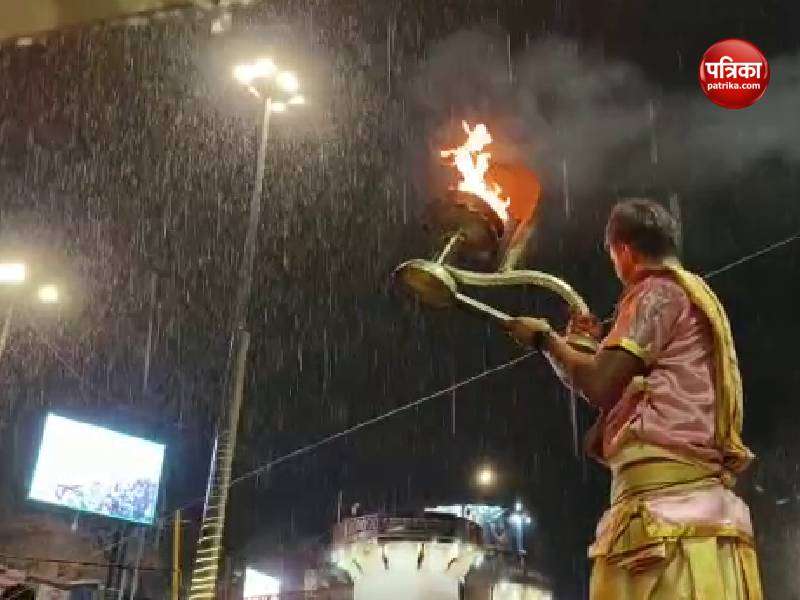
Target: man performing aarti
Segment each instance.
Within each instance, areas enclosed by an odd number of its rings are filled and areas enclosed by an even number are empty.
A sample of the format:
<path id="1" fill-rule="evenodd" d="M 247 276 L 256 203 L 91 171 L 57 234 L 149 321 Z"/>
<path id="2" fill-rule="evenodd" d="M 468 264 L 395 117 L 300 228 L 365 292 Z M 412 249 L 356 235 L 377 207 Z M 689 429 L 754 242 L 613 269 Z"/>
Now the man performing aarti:
<path id="1" fill-rule="evenodd" d="M 564 337 L 556 333 L 545 320 L 522 316 L 509 322 L 509 331 L 519 342 L 542 350 L 565 385 L 577 390 L 600 415 L 588 437 L 588 452 L 612 471 L 610 507 L 601 518 L 588 555 L 593 559 L 590 600 L 760 600 L 762 595 L 749 508 L 732 490 L 736 475 L 749 465 L 752 455 L 742 441 L 743 395 L 736 354 L 727 316 L 719 300 L 700 277 L 683 269 L 677 259 L 678 225 L 668 211 L 653 201 L 635 199 L 616 204 L 607 223 L 605 242 L 616 272 L 624 287 L 612 329 L 595 350 L 589 337 L 599 338 L 599 326 L 594 319 L 575 318 Z"/>

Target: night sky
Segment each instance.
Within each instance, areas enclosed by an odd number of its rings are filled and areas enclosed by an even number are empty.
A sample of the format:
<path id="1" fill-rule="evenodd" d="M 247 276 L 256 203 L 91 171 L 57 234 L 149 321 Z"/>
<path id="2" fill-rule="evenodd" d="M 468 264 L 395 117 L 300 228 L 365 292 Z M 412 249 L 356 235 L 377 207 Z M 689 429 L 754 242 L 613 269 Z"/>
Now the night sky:
<path id="1" fill-rule="evenodd" d="M 234 10 L 232 28 L 220 36 L 209 34 L 211 17 L 158 19 L 140 27 L 88 27 L 54 35 L 44 45 L 0 48 L 0 255 L 28 256 L 36 277 L 58 280 L 67 298 L 57 310 L 19 305 L 1 369 L 0 436 L 6 515 L 21 511 L 43 416 L 48 409 L 168 443 L 164 512 L 203 495 L 214 425 L 222 403 L 232 306 L 253 178 L 260 106 L 229 74 L 232 64 L 267 52 L 299 74 L 308 105 L 275 117 L 271 134 L 249 324 L 253 334 L 234 474 L 244 473 L 285 453 L 512 359 L 522 353 L 502 333 L 473 315 L 420 309 L 391 289 L 389 274 L 403 259 L 432 256 L 437 244 L 420 226 L 426 203 L 440 192 L 444 171 L 435 154 L 466 119 L 486 121 L 497 139 L 497 157 L 524 162 L 541 176 L 544 190 L 535 237 L 529 248 L 528 265 L 566 278 L 601 318 L 611 314 L 620 289 L 601 244 L 608 207 L 623 196 L 648 195 L 681 208 L 685 265 L 703 274 L 800 231 L 800 39 L 800 5 L 789 0 L 621 1 L 323 1 L 269 2 Z M 463 500 L 523 501 L 536 515 L 532 557 L 566 599 L 585 597 L 589 566 L 584 553 L 606 499 L 608 479 L 601 468 L 573 455 L 566 396 L 540 357 L 535 357 L 241 482 L 232 489 L 227 544 L 233 555 L 247 558 L 293 552 L 324 540 L 341 492 L 345 506 L 359 501 L 364 511 L 403 510 Z M 731 316 L 746 393 L 745 438 L 759 457 L 738 488 L 753 510 L 767 598 L 799 598 L 800 502 L 796 347 L 798 246 L 790 243 L 710 278 Z M 724 111 L 705 100 L 697 84 L 697 63 L 709 44 L 726 37 L 745 37 L 760 47 L 772 65 L 772 83 L 759 104 L 742 111 Z M 479 292 L 479 296 L 501 307 L 565 323 L 565 306 L 541 290 Z M 475 468 L 491 463 L 500 477 L 491 493 L 473 486 Z M 148 384 L 142 385 L 150 315 L 154 325 Z M 578 419 L 584 431 L 594 416 L 582 406 Z M 151 278 L 156 277 L 156 305 L 150 301 Z"/>

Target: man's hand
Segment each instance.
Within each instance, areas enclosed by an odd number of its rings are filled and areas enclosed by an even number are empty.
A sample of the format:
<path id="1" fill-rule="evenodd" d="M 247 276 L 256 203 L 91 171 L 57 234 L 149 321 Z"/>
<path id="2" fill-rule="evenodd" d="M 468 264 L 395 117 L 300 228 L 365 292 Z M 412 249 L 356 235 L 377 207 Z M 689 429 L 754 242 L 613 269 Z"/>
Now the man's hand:
<path id="1" fill-rule="evenodd" d="M 553 366 L 560 379 L 568 386 L 582 393 L 593 406 L 608 410 L 621 396 L 623 391 L 634 376 L 643 374 L 645 370 L 643 361 L 625 350 L 616 348 L 602 349 L 596 352 L 588 348 L 576 349 L 569 338 L 555 334 L 547 320 L 529 317 L 518 317 L 505 322 L 505 328 L 519 343 L 527 346 L 546 350 L 545 355 Z M 570 326 L 571 335 L 581 337 L 586 341 L 593 343 L 599 332 L 599 325 L 595 317 L 585 316 L 573 320 Z"/>
<path id="2" fill-rule="evenodd" d="M 598 349 L 602 333 L 602 327 L 597 317 L 590 313 L 583 314 L 574 312 L 571 316 L 566 333 L 567 342 L 574 348 L 583 352 L 595 353 Z"/>
<path id="3" fill-rule="evenodd" d="M 597 317 L 590 313 L 583 314 L 577 312 L 573 312 L 567 327 L 567 334 L 581 335 L 599 342 L 602 334 L 602 326 Z"/>
<path id="4" fill-rule="evenodd" d="M 540 349 L 543 342 L 547 335 L 553 331 L 550 324 L 544 319 L 529 317 L 516 317 L 505 323 L 505 327 L 509 333 L 516 341 L 522 345 Z"/>

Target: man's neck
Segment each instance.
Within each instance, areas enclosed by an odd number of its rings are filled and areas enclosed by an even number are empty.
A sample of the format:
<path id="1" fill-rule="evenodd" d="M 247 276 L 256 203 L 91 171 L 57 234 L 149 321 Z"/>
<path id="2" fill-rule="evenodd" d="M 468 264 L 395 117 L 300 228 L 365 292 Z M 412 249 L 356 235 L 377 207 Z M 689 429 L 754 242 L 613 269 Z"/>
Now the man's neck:
<path id="1" fill-rule="evenodd" d="M 648 275 L 649 273 L 661 271 L 669 267 L 680 266 L 678 258 L 674 256 L 670 256 L 660 259 L 644 259 L 636 264 L 634 268 L 633 273 L 627 285 L 633 285 Z"/>

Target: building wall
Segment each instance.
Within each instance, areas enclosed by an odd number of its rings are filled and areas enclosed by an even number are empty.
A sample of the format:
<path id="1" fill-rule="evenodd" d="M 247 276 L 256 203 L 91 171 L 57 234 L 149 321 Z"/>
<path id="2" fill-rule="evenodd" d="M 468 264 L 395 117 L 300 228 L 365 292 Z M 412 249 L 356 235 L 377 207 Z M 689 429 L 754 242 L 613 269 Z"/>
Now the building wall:
<path id="1" fill-rule="evenodd" d="M 36 512 L 0 522 L 0 563 L 25 571 L 27 576 L 66 583 L 81 580 L 95 580 L 105 583 L 111 556 L 110 547 L 112 529 L 107 525 L 94 525 L 90 522 L 81 524 L 79 517 L 77 528 L 72 531 L 72 523 L 56 512 Z M 144 569 L 140 573 L 138 598 L 160 597 L 169 578 L 168 572 L 148 570 L 161 568 L 159 554 L 151 541 L 147 541 L 140 566 Z M 126 564 L 132 564 L 135 560 L 139 540 L 129 539 Z"/>

